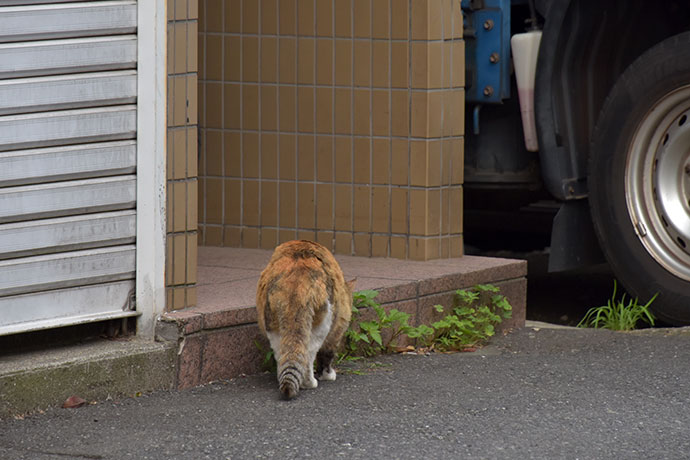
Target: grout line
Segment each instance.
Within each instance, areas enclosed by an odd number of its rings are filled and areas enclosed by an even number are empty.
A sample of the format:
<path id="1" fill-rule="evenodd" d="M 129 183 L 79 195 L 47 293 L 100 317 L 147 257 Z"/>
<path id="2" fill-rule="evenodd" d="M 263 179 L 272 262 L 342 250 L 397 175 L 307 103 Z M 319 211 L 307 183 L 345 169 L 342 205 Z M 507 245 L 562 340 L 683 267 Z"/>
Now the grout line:
<path id="1" fill-rule="evenodd" d="M 278 181 L 276 184 L 277 193 L 276 212 L 276 220 L 278 228 L 276 234 L 276 246 L 280 244 L 281 238 L 281 216 L 280 212 L 281 208 L 281 196 L 280 189 L 281 169 L 281 137 L 279 133 L 280 123 L 280 87 L 276 88 L 275 97 L 276 103 L 275 107 L 276 113 L 276 141 L 277 169 L 276 174 Z M 279 81 L 279 61 L 278 56 L 279 42 L 276 38 L 276 60 L 275 64 L 276 68 L 276 81 Z M 276 4 L 276 22 L 275 26 L 277 31 L 279 31 L 280 3 L 279 0 Z"/>
<path id="2" fill-rule="evenodd" d="M 350 62 L 350 118 L 350 147 L 351 153 L 350 157 L 351 163 L 350 179 L 351 183 L 350 190 L 350 203 L 351 207 L 350 216 L 350 249 L 349 254 L 354 256 L 355 250 L 355 179 L 355 138 L 354 131 L 355 121 L 354 90 L 355 86 L 354 57 L 354 3 L 350 0 Z"/>
<path id="3" fill-rule="evenodd" d="M 406 234 L 408 235 L 405 239 L 405 258 L 410 258 L 411 222 L 411 175 L 412 171 L 411 166 L 411 142 L 412 116 L 411 88 L 412 68 L 412 16 L 412 0 L 408 0 L 408 9 L 407 13 L 408 19 L 408 44 L 407 48 L 408 52 L 408 85 L 407 89 L 408 99 L 408 108 L 407 147 L 407 184 L 408 188 L 407 199 L 406 226 Z"/>
<path id="4" fill-rule="evenodd" d="M 425 141 L 437 141 L 449 139 L 462 139 L 463 135 L 455 135 L 443 137 L 426 137 L 404 136 L 367 135 L 355 134 L 345 134 L 333 133 L 331 136 L 343 138 L 351 137 L 363 139 L 371 137 L 375 139 L 398 139 L 405 140 L 407 139 Z M 239 133 L 241 132 L 259 134 L 259 130 L 250 129 L 226 128 L 204 128 L 205 130 L 210 132 L 233 133 Z M 304 132 L 280 131 L 276 130 L 263 130 L 264 133 L 286 134 L 299 135 L 308 135 L 311 133 Z M 177 128 L 187 128 L 182 126 Z M 178 179 L 170 179 L 174 181 Z"/>
<path id="5" fill-rule="evenodd" d="M 312 98 L 313 104 L 312 103 L 313 114 L 311 135 L 313 136 L 314 154 L 314 183 L 313 187 L 314 205 L 314 236 L 316 241 L 318 238 L 318 222 L 319 218 L 318 207 L 319 201 L 317 191 L 318 169 L 318 153 L 316 132 L 317 114 L 317 93 L 316 89 L 317 75 L 317 56 L 316 33 L 316 0 L 310 0 L 312 3 L 312 14 L 313 28 L 314 60 L 312 80 L 313 84 L 311 89 L 313 94 Z M 310 34 L 310 39 L 313 39 Z"/>
<path id="6" fill-rule="evenodd" d="M 458 38 L 454 39 L 413 39 L 408 37 L 407 39 L 382 38 L 366 37 L 355 37 L 353 33 L 352 36 L 337 36 L 335 34 L 332 38 L 339 40 L 352 40 L 364 42 L 371 41 L 385 42 L 389 40 L 395 42 L 401 43 L 414 42 L 424 43 L 437 42 L 442 42 L 454 40 L 458 40 Z M 277 38 L 288 38 L 297 39 L 306 37 L 327 39 L 327 36 L 297 34 L 263 34 L 262 37 Z M 260 35 L 256 33 L 220 32 L 208 31 L 204 33 L 210 36 L 226 36 L 230 37 L 235 36 L 257 37 Z M 177 22 L 182 22 L 185 20 L 178 20 Z M 326 0 L 317 0 L 321 2 Z"/>
<path id="7" fill-rule="evenodd" d="M 257 0 L 258 22 L 257 46 L 258 54 L 258 67 L 257 82 L 258 102 L 257 106 L 258 128 L 258 168 L 259 180 L 258 203 L 258 218 L 259 228 L 257 238 L 259 247 L 262 247 L 263 229 L 261 225 L 263 220 L 263 186 L 265 182 L 263 175 L 263 138 L 262 109 L 262 97 L 261 68 L 260 64 L 261 60 L 261 34 L 262 30 L 261 11 L 261 6 L 263 2 Z"/>
<path id="8" fill-rule="evenodd" d="M 335 62 L 336 58 L 335 51 L 335 2 L 333 2 L 331 8 L 331 31 L 332 35 L 328 37 L 331 47 L 331 132 L 329 136 L 331 140 L 332 158 L 331 162 L 332 192 L 332 210 L 331 225 L 332 229 L 331 236 L 331 244 L 332 252 L 335 253 L 336 247 L 335 233 L 336 223 L 336 143 L 336 139 L 334 135 L 336 131 L 336 124 L 335 115 L 336 111 L 335 92 L 335 77 L 336 79 Z"/>
<path id="9" fill-rule="evenodd" d="M 389 114 L 388 119 L 388 188 L 388 214 L 387 219 L 388 233 L 392 235 L 392 218 L 393 214 L 392 201 L 392 179 L 393 162 L 392 151 L 393 147 L 392 136 L 393 113 L 392 108 L 392 82 L 393 78 L 392 57 L 392 5 L 391 0 L 388 0 L 388 47 L 388 97 L 388 109 Z M 387 241 L 386 256 L 391 258 L 392 252 L 392 238 L 389 236 Z"/>
<path id="10" fill-rule="evenodd" d="M 204 130 L 199 130 L 200 139 L 199 140 L 203 146 L 201 158 L 202 157 L 204 180 L 203 179 L 204 188 L 201 192 L 203 195 L 203 200 L 202 219 L 205 224 L 206 220 L 207 210 L 208 202 L 207 204 L 208 194 L 206 193 L 207 183 L 207 130 L 204 126 Z M 203 33 L 203 73 L 206 78 L 207 75 L 207 67 L 208 63 L 207 52 L 207 33 Z M 206 111 L 207 105 L 207 84 L 204 82 L 202 93 L 204 111 Z M 207 12 L 208 8 L 205 6 L 203 11 L 204 17 L 204 25 L 208 24 L 207 19 Z M 205 244 L 207 233 L 205 229 L 202 233 L 201 244 Z M 204 121 L 206 118 L 205 113 L 204 115 Z"/>
<path id="11" fill-rule="evenodd" d="M 368 249 L 368 256 L 372 257 L 373 251 L 373 239 L 371 234 L 373 230 L 374 215 L 373 202 L 373 178 L 374 154 L 373 135 L 374 131 L 373 126 L 374 122 L 373 118 L 373 70 L 374 66 L 373 55 L 373 37 L 374 33 L 373 16 L 373 2 L 369 2 L 370 27 L 368 41 L 370 58 L 369 81 L 369 85 L 368 89 L 369 95 L 369 187 L 369 226 Z"/>
<path id="12" fill-rule="evenodd" d="M 225 46 L 226 46 L 224 37 L 221 37 L 221 55 L 220 59 L 221 63 L 221 77 L 223 81 L 221 84 L 221 100 L 225 101 Z M 226 222 L 225 209 L 225 195 L 226 181 L 224 177 L 221 181 L 221 221 L 224 225 Z M 225 174 L 225 137 L 221 132 L 220 141 L 221 150 L 220 154 L 221 160 L 221 171 L 224 176 Z M 225 128 L 225 112 L 224 107 L 222 107 L 221 114 L 221 126 Z M 221 245 L 225 246 L 225 232 L 223 227 L 221 230 Z M 221 6 L 221 13 L 223 18 L 225 18 L 225 2 Z M 240 49 L 240 59 L 242 59 L 242 50 Z M 225 28 L 225 24 L 223 19 L 223 31 Z M 240 102 L 241 100 L 242 91 L 240 94 Z M 241 49 L 241 39 L 240 41 L 240 47 Z"/>
<path id="13" fill-rule="evenodd" d="M 295 198 L 296 205 L 295 208 L 295 227 L 299 229 L 300 219 L 300 212 L 301 208 L 299 188 L 298 183 L 300 168 L 300 161 L 299 148 L 300 144 L 299 139 L 299 94 L 297 86 L 295 84 L 294 96 L 295 95 L 294 121 L 295 129 L 295 165 L 296 163 L 295 178 L 296 183 Z M 300 49 L 298 39 L 295 37 L 295 53 L 296 69 L 295 82 L 298 81 L 297 75 L 299 72 L 299 63 Z M 295 23 L 295 30 L 298 31 L 299 25 L 299 19 L 297 3 L 296 0 L 294 5 Z"/>

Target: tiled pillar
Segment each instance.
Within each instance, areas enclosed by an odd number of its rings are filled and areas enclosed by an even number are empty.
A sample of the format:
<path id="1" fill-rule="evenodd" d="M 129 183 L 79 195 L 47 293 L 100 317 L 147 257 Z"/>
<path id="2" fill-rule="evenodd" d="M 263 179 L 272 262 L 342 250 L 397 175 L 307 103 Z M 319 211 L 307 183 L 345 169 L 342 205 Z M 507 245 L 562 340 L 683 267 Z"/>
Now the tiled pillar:
<path id="1" fill-rule="evenodd" d="M 460 0 L 200 0 L 200 84 L 199 88 L 201 139 L 199 217 L 202 244 L 270 248 L 283 241 L 300 237 L 319 241 L 338 253 L 423 260 L 462 255 L 462 189 L 464 86 L 464 48 Z"/>
<path id="2" fill-rule="evenodd" d="M 168 104 L 167 121 L 168 127 L 167 150 L 167 243 L 166 267 L 167 310 L 179 309 L 196 304 L 197 232 L 197 160 L 197 76 L 198 0 L 168 0 L 168 60 Z"/>
<path id="3" fill-rule="evenodd" d="M 462 255 L 462 192 L 463 170 L 464 98 L 464 42 L 462 38 L 462 18 L 459 1 L 443 0 L 412 1 L 411 5 L 410 56 L 410 77 L 409 81 L 410 121 L 409 143 L 410 185 L 409 198 L 410 226 L 408 252 L 409 258 L 422 260 L 443 257 Z"/>

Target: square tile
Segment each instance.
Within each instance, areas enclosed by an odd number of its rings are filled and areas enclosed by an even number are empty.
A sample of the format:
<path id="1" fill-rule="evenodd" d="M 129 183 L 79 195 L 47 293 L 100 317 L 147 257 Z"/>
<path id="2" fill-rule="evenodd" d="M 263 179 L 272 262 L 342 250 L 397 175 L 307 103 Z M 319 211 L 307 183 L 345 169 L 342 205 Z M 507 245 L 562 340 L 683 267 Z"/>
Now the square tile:
<path id="1" fill-rule="evenodd" d="M 372 41 L 372 59 L 373 65 L 372 74 L 372 87 L 385 88 L 390 86 L 389 58 L 390 54 L 389 49 L 390 42 L 386 41 Z"/>
<path id="2" fill-rule="evenodd" d="M 322 230 L 333 229 L 333 184 L 316 184 L 316 228 Z"/>
<path id="3" fill-rule="evenodd" d="M 334 81 L 336 85 L 346 86 L 350 86 L 352 83 L 353 65 L 352 60 L 353 41 L 346 39 L 336 39 L 334 44 L 335 66 L 335 70 Z"/>
<path id="4" fill-rule="evenodd" d="M 367 233 L 355 233 L 353 237 L 354 255 L 358 256 L 369 257 L 371 256 L 371 235 Z"/>
<path id="5" fill-rule="evenodd" d="M 349 88 L 334 88 L 334 95 L 335 100 L 334 111 L 335 124 L 334 129 L 336 134 L 350 134 L 352 131 L 351 127 L 352 111 L 352 90 Z"/>
<path id="6" fill-rule="evenodd" d="M 352 13 L 353 11 L 352 0 L 334 0 L 335 31 L 335 35 L 338 37 L 352 37 Z"/>
<path id="7" fill-rule="evenodd" d="M 333 120 L 334 116 L 333 103 L 334 93 L 332 88 L 328 87 L 317 87 L 315 91 L 316 93 L 316 118 L 315 129 L 317 133 L 328 134 L 333 133 Z"/>
<path id="8" fill-rule="evenodd" d="M 297 204 L 298 202 L 297 215 L 298 219 L 297 224 L 298 228 L 305 229 L 311 229 L 315 228 L 315 187 L 313 183 L 298 183 L 297 196 Z"/>
<path id="9" fill-rule="evenodd" d="M 299 132 L 314 132 L 315 93 L 315 87 L 298 87 L 298 95 L 297 93 L 298 101 L 298 124 L 297 128 Z"/>
<path id="10" fill-rule="evenodd" d="M 349 185 L 335 185 L 334 222 L 334 227 L 336 231 L 352 231 L 352 208 L 353 186 Z"/>
<path id="11" fill-rule="evenodd" d="M 390 233 L 390 196 L 388 187 L 377 187 L 375 186 L 371 188 L 372 212 L 372 231 L 379 233 Z"/>
<path id="12" fill-rule="evenodd" d="M 356 38 L 367 38 L 371 37 L 371 7 L 370 0 L 353 0 L 354 10 L 353 8 L 354 36 Z"/>
<path id="13" fill-rule="evenodd" d="M 388 0 L 372 0 L 372 37 L 378 39 L 390 39 L 389 16 L 390 12 L 389 7 Z"/>
<path id="14" fill-rule="evenodd" d="M 242 80 L 245 82 L 259 82 L 259 42 L 257 37 L 247 36 L 242 36 Z"/>
<path id="15" fill-rule="evenodd" d="M 278 127 L 277 124 L 278 104 L 277 99 L 277 87 L 275 86 L 262 85 L 260 90 L 261 94 L 261 129 L 265 131 L 276 131 Z"/>
<path id="16" fill-rule="evenodd" d="M 255 130 L 259 129 L 259 85 L 248 84 L 250 85 L 242 85 L 242 129 Z M 226 111 L 226 118 L 225 122 L 226 128 L 240 128 L 232 125 L 239 124 L 234 117 L 228 116 Z M 233 102 L 225 99 L 225 109 L 233 112 Z M 226 95 L 229 88 L 233 89 L 238 85 L 226 85 Z"/>
<path id="17" fill-rule="evenodd" d="M 278 51 L 278 40 L 274 37 L 262 37 L 261 39 L 260 78 L 261 82 L 270 82 L 274 83 L 278 81 L 277 67 Z M 233 37 L 227 37 L 226 40 L 229 38 L 235 38 Z"/>
<path id="18" fill-rule="evenodd" d="M 316 41 L 312 38 L 301 37 L 298 41 L 298 63 L 297 67 L 298 73 L 298 83 L 303 84 L 313 84 L 315 76 L 315 51 Z"/>
<path id="19" fill-rule="evenodd" d="M 316 84 L 321 85 L 332 85 L 334 80 L 333 77 L 334 53 L 334 39 L 316 39 Z"/>
<path id="20" fill-rule="evenodd" d="M 372 134 L 375 136 L 390 136 L 390 93 L 386 90 L 373 90 L 371 94 L 372 116 Z"/>
<path id="21" fill-rule="evenodd" d="M 389 251 L 389 236 L 385 235 L 372 235 L 371 240 L 371 247 L 372 257 L 388 257 Z"/>
<path id="22" fill-rule="evenodd" d="M 243 218 L 242 223 L 244 225 L 250 225 L 255 226 L 259 225 L 259 188 L 260 182 L 253 180 L 243 180 L 242 183 L 243 188 L 242 211 Z"/>
<path id="23" fill-rule="evenodd" d="M 315 138 L 311 135 L 299 135 L 297 138 L 298 147 L 297 148 L 297 168 L 298 180 L 303 181 L 313 181 L 315 178 Z"/>
<path id="24" fill-rule="evenodd" d="M 298 16 L 298 34 L 305 36 L 313 36 L 315 33 L 315 0 L 298 0 L 297 8 Z"/>
<path id="25" fill-rule="evenodd" d="M 287 227 L 294 228 L 296 225 L 296 211 L 297 207 L 296 196 L 297 187 L 295 182 L 279 182 L 279 225 L 282 227 Z"/>
<path id="26" fill-rule="evenodd" d="M 317 176 L 317 180 L 321 182 L 333 182 L 334 173 L 333 168 L 333 159 L 334 153 L 333 149 L 334 145 L 332 136 L 316 136 L 316 150 Z"/>
<path id="27" fill-rule="evenodd" d="M 372 141 L 372 184 L 390 184 L 391 165 L 390 160 L 391 141 L 387 138 L 374 138 Z"/>
<path id="28" fill-rule="evenodd" d="M 279 33 L 282 35 L 295 35 L 297 30 L 297 0 L 279 0 L 278 6 Z"/>
<path id="29" fill-rule="evenodd" d="M 371 49 L 372 45 L 371 41 L 365 40 L 355 40 L 353 43 L 353 52 L 354 56 L 353 67 L 354 72 L 353 81 L 354 86 L 359 86 L 366 87 L 371 85 Z"/>
<path id="30" fill-rule="evenodd" d="M 278 179 L 278 135 L 274 133 L 262 133 L 260 137 L 261 141 L 261 179 Z"/>
<path id="31" fill-rule="evenodd" d="M 353 253 L 352 244 L 352 233 L 335 232 L 335 248 L 334 252 L 338 254 L 343 254 L 350 255 Z"/>
<path id="32" fill-rule="evenodd" d="M 370 203 L 371 187 L 364 185 L 359 185 L 354 187 L 353 191 L 354 193 L 353 197 L 354 209 L 353 230 L 356 232 L 367 232 L 371 231 L 370 210 Z"/>
<path id="33" fill-rule="evenodd" d="M 334 6 L 333 1 L 316 1 L 316 36 L 333 36 L 333 12 Z"/>
<path id="34" fill-rule="evenodd" d="M 353 179 L 355 183 L 366 184 L 370 184 L 371 164 L 371 142 L 370 138 L 364 137 L 356 137 L 354 140 L 354 170 Z"/>

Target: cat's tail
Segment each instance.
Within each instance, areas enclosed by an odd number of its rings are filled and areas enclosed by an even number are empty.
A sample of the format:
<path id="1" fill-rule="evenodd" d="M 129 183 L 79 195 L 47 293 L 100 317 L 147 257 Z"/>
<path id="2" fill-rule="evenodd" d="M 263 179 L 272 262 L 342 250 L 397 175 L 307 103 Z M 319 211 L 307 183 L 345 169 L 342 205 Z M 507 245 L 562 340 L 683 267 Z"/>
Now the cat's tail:
<path id="1" fill-rule="evenodd" d="M 283 336 L 281 342 L 281 347 L 283 353 L 278 362 L 278 375 L 279 389 L 283 398 L 287 399 L 291 399 L 297 396 L 301 387 L 303 387 L 305 376 L 309 375 L 309 370 L 307 366 L 314 364 L 308 362 L 308 356 L 307 345 L 309 340 L 310 330 L 307 325 L 294 324 L 294 328 Z"/>
<path id="2" fill-rule="evenodd" d="M 291 399 L 298 395 L 303 379 L 303 372 L 300 365 L 294 361 L 287 361 L 283 367 L 278 377 L 279 383 L 279 389 L 281 394 L 284 399 Z"/>

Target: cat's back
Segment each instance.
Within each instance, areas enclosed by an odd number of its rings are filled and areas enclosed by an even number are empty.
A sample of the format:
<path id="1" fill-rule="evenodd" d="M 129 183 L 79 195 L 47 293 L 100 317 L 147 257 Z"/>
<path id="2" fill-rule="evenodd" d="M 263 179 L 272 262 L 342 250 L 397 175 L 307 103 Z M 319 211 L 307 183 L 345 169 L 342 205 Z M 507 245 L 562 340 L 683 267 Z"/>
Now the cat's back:
<path id="1" fill-rule="evenodd" d="M 276 248 L 267 266 L 261 274 L 257 291 L 257 307 L 261 324 L 264 315 L 261 313 L 271 305 L 273 309 L 304 308 L 317 309 L 326 303 L 340 303 L 335 301 L 345 288 L 345 284 L 342 272 L 337 262 L 329 250 L 321 244 L 304 240 L 286 242 Z"/>

